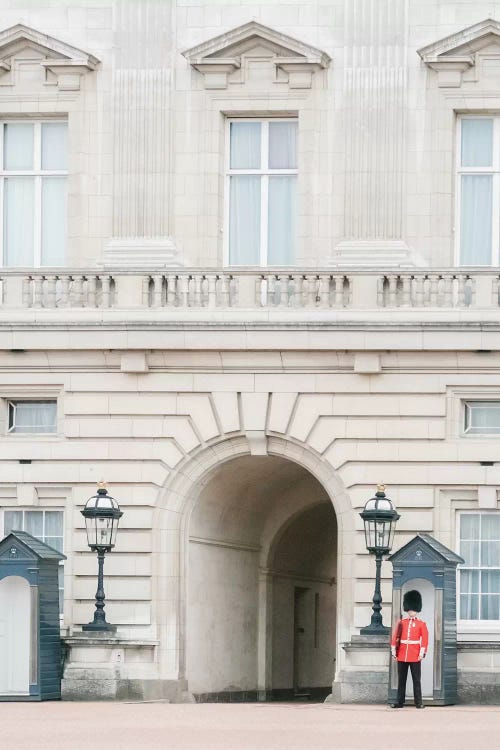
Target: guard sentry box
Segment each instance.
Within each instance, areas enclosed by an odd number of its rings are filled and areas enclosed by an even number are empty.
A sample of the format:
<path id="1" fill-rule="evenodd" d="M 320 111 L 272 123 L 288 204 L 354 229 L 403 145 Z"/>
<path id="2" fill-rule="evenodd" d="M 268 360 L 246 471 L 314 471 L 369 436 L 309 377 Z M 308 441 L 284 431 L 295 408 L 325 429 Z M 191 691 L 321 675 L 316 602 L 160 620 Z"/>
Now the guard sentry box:
<path id="1" fill-rule="evenodd" d="M 456 575 L 457 565 L 465 562 L 462 558 L 428 534 L 419 534 L 388 558 L 393 566 L 392 628 L 395 628 L 401 616 L 401 608 L 404 593 L 412 588 L 417 590 L 422 594 L 423 606 L 419 617 L 426 622 L 429 632 L 429 646 L 427 654 L 422 663 L 422 691 L 424 703 L 432 705 L 454 705 L 457 701 L 457 674 Z M 397 673 L 396 662 L 391 660 L 388 703 L 395 703 L 397 699 Z M 407 694 L 411 695 L 412 687 L 410 683 L 407 687 Z"/>
<path id="2" fill-rule="evenodd" d="M 66 557 L 26 532 L 13 531 L 0 542 L 0 701 L 25 701 L 58 700 L 61 696 L 61 654 L 58 573 L 59 563 Z"/>

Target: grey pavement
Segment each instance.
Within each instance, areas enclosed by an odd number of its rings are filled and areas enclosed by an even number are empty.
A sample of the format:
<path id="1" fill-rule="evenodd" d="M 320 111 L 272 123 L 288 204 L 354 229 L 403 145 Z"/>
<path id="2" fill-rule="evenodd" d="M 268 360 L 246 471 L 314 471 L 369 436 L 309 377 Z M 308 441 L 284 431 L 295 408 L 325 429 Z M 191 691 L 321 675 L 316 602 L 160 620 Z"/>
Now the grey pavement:
<path id="1" fill-rule="evenodd" d="M 340 706 L 332 704 L 222 704 L 176 705 L 161 703 L 47 703 L 0 703 L 0 749 L 5 750 L 90 750 L 128 750 L 134 748 L 149 750 L 330 750 L 391 750 L 398 747 L 414 750 L 480 750 L 498 747 L 500 734 L 500 707 L 436 707 L 418 711 L 411 707 L 396 711 L 384 706 Z"/>

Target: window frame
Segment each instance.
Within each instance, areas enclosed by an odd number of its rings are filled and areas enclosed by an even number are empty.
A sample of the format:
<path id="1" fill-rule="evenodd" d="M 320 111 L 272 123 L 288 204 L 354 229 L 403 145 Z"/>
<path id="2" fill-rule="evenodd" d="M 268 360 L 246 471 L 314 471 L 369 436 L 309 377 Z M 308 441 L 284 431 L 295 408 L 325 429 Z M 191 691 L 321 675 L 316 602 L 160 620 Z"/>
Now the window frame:
<path id="1" fill-rule="evenodd" d="M 464 566 L 458 565 L 456 573 L 456 598 L 457 628 L 461 633 L 472 632 L 491 632 L 500 633 L 500 619 L 490 620 L 481 619 L 475 620 L 462 619 L 460 616 L 460 574 L 462 570 L 476 570 L 480 572 L 483 570 L 500 570 L 500 567 L 482 567 Z M 458 523 L 456 523 L 456 553 L 460 555 L 461 544 L 461 517 L 467 515 L 498 515 L 500 510 L 493 509 L 476 509 L 465 509 L 457 512 Z"/>
<path id="2" fill-rule="evenodd" d="M 45 530 L 45 512 L 58 512 L 62 514 L 62 554 L 64 554 L 65 546 L 65 509 L 60 507 L 42 507 L 7 506 L 0 507 L 1 533 L 1 538 L 5 537 L 5 512 L 19 512 L 23 513 L 23 528 L 18 530 L 24 530 L 25 523 L 24 516 L 25 512 L 35 512 L 42 513 L 43 533 Z M 63 585 L 61 589 L 58 581 L 58 591 L 63 591 L 62 602 L 62 606 L 59 607 L 59 616 L 61 624 L 63 624 L 64 618 L 64 601 L 65 583 L 64 560 L 61 560 L 58 567 L 63 569 L 62 580 Z M 44 532 L 42 537 L 46 537 Z"/>
<path id="3" fill-rule="evenodd" d="M 500 119 L 500 115 L 476 113 L 458 114 L 456 132 L 455 171 L 455 266 L 488 268 L 500 264 Z M 486 264 L 477 263 L 471 264 L 461 263 L 461 210 L 462 176 L 467 174 L 474 175 L 492 175 L 492 218 L 491 253 L 490 262 Z M 488 167 L 462 167 L 461 162 L 462 136 L 462 122 L 468 119 L 489 119 L 493 121 L 492 165 Z"/>
<path id="4" fill-rule="evenodd" d="M 63 117 L 34 119 L 28 118 L 0 118 L 0 268 L 8 269 L 20 268 L 24 266 L 6 265 L 6 254 L 4 244 L 4 193 L 5 179 L 9 177 L 33 177 L 34 182 L 33 263 L 32 268 L 46 268 L 55 266 L 42 266 L 42 178 L 47 177 L 63 177 L 67 180 L 69 173 L 69 168 L 65 170 L 42 170 L 42 155 L 42 124 L 51 123 L 64 123 L 68 128 L 68 119 Z M 34 125 L 33 142 L 33 170 L 4 170 L 4 140 L 5 126 L 10 124 L 30 124 Z M 60 267 L 64 267 L 63 263 Z"/>
<path id="5" fill-rule="evenodd" d="M 256 117 L 248 116 L 231 116 L 225 118 L 224 181 L 223 266 L 229 268 L 252 268 L 256 266 L 241 264 L 235 264 L 230 262 L 230 239 L 229 235 L 230 219 L 230 176 L 245 175 L 255 175 L 261 177 L 260 225 L 260 235 L 259 268 L 268 268 L 268 256 L 269 176 L 296 176 L 298 181 L 299 170 L 298 166 L 299 158 L 299 152 L 297 147 L 297 166 L 293 169 L 278 169 L 262 168 L 263 163 L 268 165 L 269 149 L 269 122 L 297 122 L 297 144 L 299 140 L 299 115 L 279 116 Z M 230 138 L 231 122 L 242 123 L 261 123 L 261 169 L 231 169 L 230 164 L 231 145 Z M 295 263 L 293 263 L 286 267 L 295 267 Z"/>
<path id="6" fill-rule="evenodd" d="M 35 435 L 52 436 L 58 434 L 58 399 L 56 398 L 51 399 L 19 398 L 5 398 L 7 411 L 6 420 L 6 435 L 11 436 L 11 435 L 28 436 Z M 19 402 L 40 404 L 41 403 L 51 403 L 55 404 L 55 426 L 54 430 L 48 431 L 30 431 L 24 432 L 20 430 L 18 431 L 14 430 L 15 423 L 10 427 L 10 422 L 11 408 L 14 413 Z"/>

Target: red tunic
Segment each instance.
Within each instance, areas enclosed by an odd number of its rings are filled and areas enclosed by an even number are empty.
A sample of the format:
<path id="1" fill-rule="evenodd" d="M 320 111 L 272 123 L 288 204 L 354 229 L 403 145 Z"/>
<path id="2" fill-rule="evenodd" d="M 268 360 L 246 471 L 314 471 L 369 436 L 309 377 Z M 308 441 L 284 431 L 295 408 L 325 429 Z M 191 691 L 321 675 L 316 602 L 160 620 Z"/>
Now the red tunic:
<path id="1" fill-rule="evenodd" d="M 407 618 L 400 620 L 393 633 L 391 641 L 391 647 L 394 651 L 396 647 L 396 642 L 398 638 L 398 632 L 401 624 L 400 640 L 400 644 L 396 654 L 397 660 L 404 662 L 417 662 L 421 660 L 427 651 L 428 645 L 428 630 L 425 622 L 416 618 Z"/>

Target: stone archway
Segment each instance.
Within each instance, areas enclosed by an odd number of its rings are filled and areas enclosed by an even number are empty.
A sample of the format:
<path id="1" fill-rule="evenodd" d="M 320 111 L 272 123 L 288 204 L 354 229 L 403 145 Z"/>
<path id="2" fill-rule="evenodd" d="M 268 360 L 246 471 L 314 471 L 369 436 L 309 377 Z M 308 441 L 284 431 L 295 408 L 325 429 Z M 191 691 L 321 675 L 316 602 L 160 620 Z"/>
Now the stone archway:
<path id="1" fill-rule="evenodd" d="M 197 536 L 189 526 L 200 496 L 223 465 L 239 457 L 250 457 L 249 443 L 244 436 L 237 436 L 204 448 L 193 454 L 177 467 L 164 489 L 156 511 L 154 548 L 155 554 L 155 577 L 154 618 L 160 643 L 158 651 L 160 673 L 163 679 L 185 680 L 188 676 L 186 667 L 188 583 L 190 536 Z M 347 639 L 352 619 L 352 605 L 351 586 L 354 527 L 354 515 L 350 500 L 332 467 L 307 447 L 295 442 L 270 436 L 267 440 L 268 458 L 278 457 L 286 460 L 288 474 L 296 466 L 306 475 L 311 475 L 323 492 L 323 502 L 328 502 L 335 512 L 338 530 L 338 547 L 336 576 L 339 606 L 336 621 L 337 659 L 339 654 L 338 643 Z M 272 508 L 261 530 L 260 549 L 260 568 L 266 568 L 277 536 L 291 519 L 307 507 L 299 501 L 295 506 L 290 502 L 281 508 L 285 513 L 280 513 L 277 506 Z M 273 682 L 269 672 L 268 646 L 265 633 L 267 619 L 260 616 L 258 624 L 258 685 L 261 692 Z M 259 581 L 259 598 L 265 600 L 269 592 L 261 571 Z M 266 606 L 259 608 L 259 612 L 266 612 Z"/>
<path id="2" fill-rule="evenodd" d="M 331 594 L 336 575 L 336 522 L 333 507 L 323 487 L 305 468 L 284 458 L 273 456 L 243 456 L 221 464 L 200 493 L 190 518 L 188 539 L 186 667 L 189 689 L 204 700 L 222 699 L 291 698 L 298 692 L 317 696 L 320 690 L 327 694 L 333 680 L 335 601 Z M 269 551 L 261 546 L 269 534 L 268 525 L 275 526 L 277 518 L 282 520 Z M 329 665 L 325 666 L 324 649 L 329 651 Z M 327 642 L 333 631 L 333 641 Z"/>

